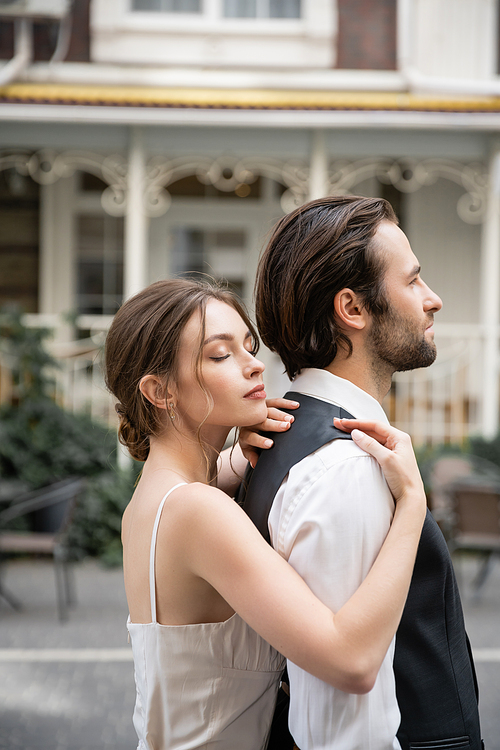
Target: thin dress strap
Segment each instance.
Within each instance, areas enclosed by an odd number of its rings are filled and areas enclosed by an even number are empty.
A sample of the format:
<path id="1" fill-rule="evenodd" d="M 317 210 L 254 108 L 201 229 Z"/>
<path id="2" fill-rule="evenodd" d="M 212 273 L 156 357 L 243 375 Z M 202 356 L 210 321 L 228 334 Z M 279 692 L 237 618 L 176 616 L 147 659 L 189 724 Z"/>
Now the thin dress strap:
<path id="1" fill-rule="evenodd" d="M 188 484 L 185 482 L 177 484 L 168 491 L 163 498 L 160 504 L 157 512 L 153 529 L 150 550 L 150 559 L 149 578 L 150 592 L 151 614 L 151 621 L 156 623 L 156 596 L 155 573 L 155 560 L 157 535 L 160 519 L 165 502 L 172 492 L 179 487 Z"/>

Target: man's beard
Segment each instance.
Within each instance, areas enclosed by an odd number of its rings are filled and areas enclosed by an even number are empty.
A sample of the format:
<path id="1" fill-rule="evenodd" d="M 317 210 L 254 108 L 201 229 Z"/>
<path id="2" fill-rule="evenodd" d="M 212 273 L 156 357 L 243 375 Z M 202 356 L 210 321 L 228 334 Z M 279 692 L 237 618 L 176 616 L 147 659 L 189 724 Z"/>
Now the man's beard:
<path id="1" fill-rule="evenodd" d="M 391 367 L 392 372 L 401 372 L 429 366 L 436 360 L 437 352 L 434 341 L 425 339 L 425 332 L 418 328 L 416 324 L 395 311 L 393 307 L 379 317 L 374 318 L 370 341 L 375 367 L 384 364 Z M 432 323 L 432 316 L 428 316 L 427 326 Z"/>

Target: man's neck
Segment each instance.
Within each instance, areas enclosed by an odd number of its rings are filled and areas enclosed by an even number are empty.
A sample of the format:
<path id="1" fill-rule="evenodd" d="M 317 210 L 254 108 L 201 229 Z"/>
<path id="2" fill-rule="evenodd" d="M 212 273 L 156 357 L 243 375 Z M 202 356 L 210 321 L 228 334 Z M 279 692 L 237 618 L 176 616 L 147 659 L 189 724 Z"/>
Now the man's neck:
<path id="1" fill-rule="evenodd" d="M 392 372 L 387 371 L 383 368 L 374 367 L 372 362 L 367 361 L 364 357 L 356 356 L 355 351 L 351 356 L 347 357 L 339 352 L 334 361 L 324 369 L 337 376 L 349 381 L 366 392 L 374 398 L 381 404 L 391 387 Z"/>

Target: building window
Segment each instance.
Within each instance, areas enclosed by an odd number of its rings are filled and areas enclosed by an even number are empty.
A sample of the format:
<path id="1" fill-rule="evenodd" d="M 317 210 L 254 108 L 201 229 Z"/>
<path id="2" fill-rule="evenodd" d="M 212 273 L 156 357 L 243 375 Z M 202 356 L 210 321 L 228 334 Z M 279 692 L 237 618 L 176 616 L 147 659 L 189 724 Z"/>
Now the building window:
<path id="1" fill-rule="evenodd" d="M 77 310 L 79 314 L 111 315 L 115 313 L 122 302 L 123 288 L 123 219 L 104 215 L 79 215 L 77 220 Z"/>
<path id="2" fill-rule="evenodd" d="M 201 4 L 200 0 L 132 0 L 132 11 L 151 12 L 180 13 L 201 13 Z"/>
<path id="3" fill-rule="evenodd" d="M 231 18 L 301 18 L 301 0 L 224 0 L 224 17 Z M 201 0 L 132 0 L 132 10 L 143 12 L 184 13 L 202 13 Z"/>
<path id="4" fill-rule="evenodd" d="M 300 18 L 301 14 L 300 0 L 224 0 L 224 16 L 230 18 Z"/>
<path id="5" fill-rule="evenodd" d="M 0 307 L 7 305 L 14 305 L 24 312 L 33 313 L 38 311 L 39 242 L 39 185 L 29 177 L 18 173 L 14 168 L 0 172 Z"/>
<path id="6" fill-rule="evenodd" d="M 213 200 L 239 199 L 244 198 L 261 199 L 261 176 L 257 177 L 252 183 L 241 183 L 237 185 L 234 190 L 220 190 L 211 184 L 207 184 L 200 181 L 194 174 L 183 178 L 168 186 L 168 191 L 173 197 L 186 198 L 203 198 Z"/>
<path id="7" fill-rule="evenodd" d="M 247 239 L 245 231 L 237 229 L 206 230 L 186 227 L 176 227 L 173 232 L 173 243 L 171 259 L 171 273 L 175 276 L 188 276 L 201 273 L 219 279 L 225 279 L 233 291 L 242 297 L 245 275 L 245 255 Z"/>

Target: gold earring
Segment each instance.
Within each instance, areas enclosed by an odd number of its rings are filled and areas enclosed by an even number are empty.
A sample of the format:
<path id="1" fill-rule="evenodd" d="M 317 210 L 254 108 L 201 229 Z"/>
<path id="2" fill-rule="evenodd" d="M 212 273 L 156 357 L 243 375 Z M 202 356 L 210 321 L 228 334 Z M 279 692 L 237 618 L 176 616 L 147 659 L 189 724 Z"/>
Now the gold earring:
<path id="1" fill-rule="evenodd" d="M 169 416 L 172 422 L 174 422 L 176 417 L 174 409 L 174 405 L 175 404 L 171 403 L 168 405 L 169 409 L 168 410 Z"/>

